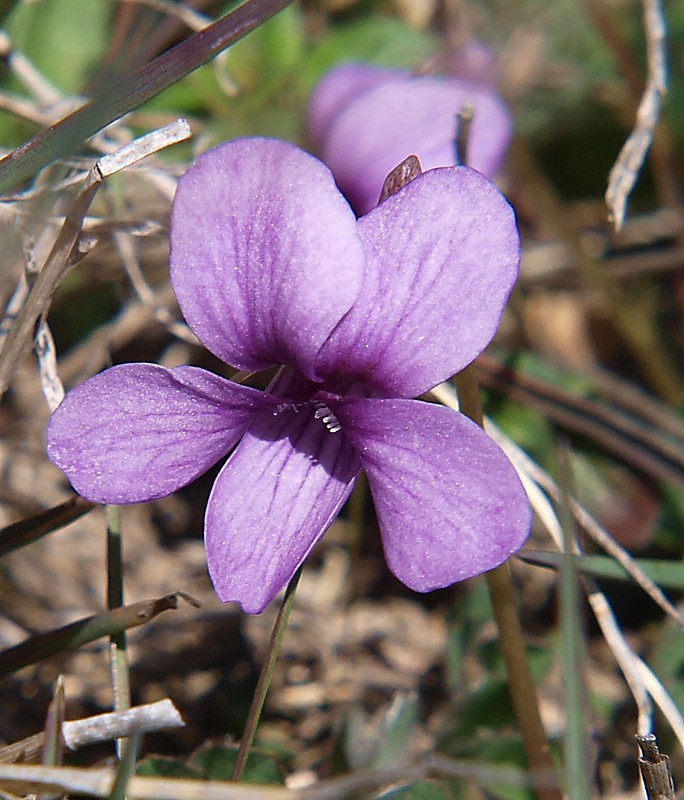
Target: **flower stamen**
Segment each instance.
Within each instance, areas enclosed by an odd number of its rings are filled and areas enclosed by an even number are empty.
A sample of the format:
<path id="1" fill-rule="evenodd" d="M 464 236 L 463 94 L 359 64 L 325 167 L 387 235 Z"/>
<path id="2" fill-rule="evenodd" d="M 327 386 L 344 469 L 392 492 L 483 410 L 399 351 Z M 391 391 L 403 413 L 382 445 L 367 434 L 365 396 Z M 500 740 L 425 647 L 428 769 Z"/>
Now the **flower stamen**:
<path id="1" fill-rule="evenodd" d="M 336 417 L 324 403 L 320 402 L 315 403 L 314 419 L 321 419 L 329 433 L 336 433 L 340 431 L 342 427 L 340 423 Z"/>

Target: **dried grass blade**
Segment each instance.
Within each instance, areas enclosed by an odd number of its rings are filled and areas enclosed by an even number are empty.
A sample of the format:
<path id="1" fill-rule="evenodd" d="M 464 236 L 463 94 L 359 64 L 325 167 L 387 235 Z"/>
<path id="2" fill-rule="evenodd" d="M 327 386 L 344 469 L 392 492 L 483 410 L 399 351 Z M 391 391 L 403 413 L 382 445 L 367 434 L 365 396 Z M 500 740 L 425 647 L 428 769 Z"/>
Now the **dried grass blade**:
<path id="1" fill-rule="evenodd" d="M 557 786 L 552 775 L 532 776 L 518 769 L 428 755 L 422 762 L 412 766 L 402 766 L 357 772 L 317 783 L 299 790 L 273 786 L 240 784 L 226 782 L 132 776 L 127 787 L 127 796 L 132 800 L 151 798 L 158 800 L 343 800 L 376 792 L 384 787 L 406 786 L 427 777 L 496 782 L 513 786 Z M 0 765 L 0 786 L 24 794 L 30 791 L 51 790 L 102 797 L 109 797 L 115 776 L 113 768 L 49 768 L 16 764 Z"/>
<path id="2" fill-rule="evenodd" d="M 97 507 L 98 505 L 79 496 L 75 496 L 54 507 L 18 521 L 7 526 L 0 530 L 0 558 L 15 550 L 19 549 L 36 541 L 46 535 L 64 527 Z"/>
<path id="3" fill-rule="evenodd" d="M 603 634 L 621 669 L 638 707 L 640 732 L 650 732 L 652 712 L 649 694 L 663 713 L 680 743 L 684 747 L 684 719 L 672 699 L 655 675 L 630 647 L 619 628 L 605 596 L 585 577 L 588 598 Z M 551 494 L 558 496 L 558 488 L 549 475 L 520 448 L 500 431 L 488 420 L 487 430 L 507 453 L 518 470 L 526 486 L 533 481 Z M 559 548 L 561 544 L 558 534 L 560 523 L 546 528 Z M 448 385 L 444 391 L 440 386 L 439 393 L 447 402 L 452 391 Z"/>
<path id="4" fill-rule="evenodd" d="M 684 620 L 677 610 L 665 596 L 659 587 L 649 578 L 625 549 L 621 547 L 599 523 L 573 498 L 568 499 L 575 519 L 590 537 L 622 566 L 634 580 L 668 616 L 684 630 Z M 488 418 L 485 429 L 509 456 L 518 471 L 535 481 L 556 501 L 560 498 L 560 490 L 552 478 L 521 449 L 503 434 Z M 448 399 L 450 387 L 445 390 L 440 386 L 432 392 L 438 391 L 435 397 Z"/>
<path id="5" fill-rule="evenodd" d="M 623 146 L 609 175 L 608 187 L 605 196 L 610 218 L 616 230 L 620 230 L 624 222 L 627 200 L 634 186 L 653 138 L 663 98 L 666 92 L 667 74 L 665 51 L 666 28 L 662 6 L 659 0 L 643 0 L 644 10 L 644 26 L 646 37 L 648 74 L 647 83 L 637 111 L 637 117 L 633 130 Z"/>
<path id="6" fill-rule="evenodd" d="M 629 386 L 620 385 L 628 402 L 623 405 L 620 395 L 612 395 L 609 405 L 575 394 L 514 369 L 485 354 L 477 359 L 483 385 L 502 393 L 512 400 L 534 409 L 567 430 L 584 435 L 616 457 L 659 480 L 664 480 L 684 488 L 684 433 L 680 421 L 668 406 L 650 397 L 649 418 L 641 416 L 646 404 L 644 398 L 637 414 L 629 412 L 629 401 L 634 398 Z M 663 432 L 660 423 L 668 422 L 668 433 Z"/>
<path id="7" fill-rule="evenodd" d="M 0 677 L 13 673 L 17 670 L 50 657 L 58 653 L 69 651 L 106 636 L 111 636 L 128 629 L 145 624 L 164 611 L 177 608 L 179 595 L 174 593 L 156 599 L 143 601 L 89 617 L 50 632 L 35 635 L 16 646 L 0 653 Z"/>
<path id="8" fill-rule="evenodd" d="M 69 268 L 72 255 L 76 249 L 84 218 L 102 180 L 99 170 L 95 168 L 89 172 L 82 188 L 69 209 L 59 233 L 45 264 L 38 275 L 25 303 L 17 315 L 15 322 L 8 334 L 0 355 L 0 396 L 6 391 L 18 364 L 31 347 L 37 321 L 48 309 L 52 296 L 64 274 Z"/>
<path id="9" fill-rule="evenodd" d="M 65 697 L 63 676 L 59 675 L 54 694 L 48 708 L 44 730 L 42 754 L 42 763 L 47 766 L 55 766 L 62 763 L 64 747 L 64 742 L 62 730 L 65 714 Z"/>

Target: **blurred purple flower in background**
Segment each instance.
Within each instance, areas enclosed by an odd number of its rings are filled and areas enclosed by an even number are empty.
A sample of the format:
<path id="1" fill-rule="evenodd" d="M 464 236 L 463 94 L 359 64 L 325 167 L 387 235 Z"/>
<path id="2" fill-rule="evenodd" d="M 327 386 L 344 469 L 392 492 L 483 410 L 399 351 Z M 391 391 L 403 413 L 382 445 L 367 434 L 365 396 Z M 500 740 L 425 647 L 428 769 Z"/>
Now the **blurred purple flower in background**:
<path id="1" fill-rule="evenodd" d="M 495 567 L 521 546 L 529 531 L 530 509 L 518 477 L 502 451 L 470 419 L 441 407 L 413 399 L 470 363 L 492 339 L 518 270 L 519 242 L 512 210 L 493 185 L 478 173 L 463 167 L 435 170 L 419 177 L 358 221 L 323 164 L 294 146 L 274 140 L 242 138 L 203 154 L 180 180 L 171 215 L 171 281 L 183 315 L 202 343 L 221 360 L 246 371 L 284 365 L 266 393 L 244 386 L 194 367 L 164 368 L 151 364 L 124 364 L 107 370 L 72 390 L 53 415 L 48 431 L 48 453 L 82 495 L 96 501 L 118 504 L 145 501 L 164 496 L 189 483 L 237 446 L 215 480 L 206 511 L 205 538 L 209 570 L 219 598 L 237 601 L 250 613 L 260 612 L 292 576 L 341 509 L 361 468 L 366 471 L 389 567 L 400 580 L 417 591 L 430 591 Z"/>
<path id="2" fill-rule="evenodd" d="M 419 76 L 406 71 L 353 63 L 336 67 L 320 81 L 312 95 L 309 107 L 309 131 L 314 148 L 333 173 L 338 185 L 360 216 L 376 206 L 386 174 L 410 154 L 418 155 L 424 170 L 453 165 L 456 157 L 455 145 L 458 116 L 466 106 L 474 112 L 469 134 L 465 164 L 493 178 L 501 168 L 512 133 L 512 119 L 506 106 L 492 86 L 496 73 L 493 60 L 483 46 L 473 43 L 452 53 L 448 67 L 460 77 Z"/>

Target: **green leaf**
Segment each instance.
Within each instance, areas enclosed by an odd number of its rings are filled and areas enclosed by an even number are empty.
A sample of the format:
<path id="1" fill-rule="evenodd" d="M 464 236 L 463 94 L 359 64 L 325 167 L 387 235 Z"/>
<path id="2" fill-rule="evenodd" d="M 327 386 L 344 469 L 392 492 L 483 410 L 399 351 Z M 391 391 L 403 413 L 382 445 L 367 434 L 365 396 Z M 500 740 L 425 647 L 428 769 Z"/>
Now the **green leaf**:
<path id="1" fill-rule="evenodd" d="M 684 707 L 684 639 L 679 628 L 669 619 L 654 632 L 654 639 L 650 661 L 654 670 L 665 685 L 675 705 L 680 709 Z"/>
<path id="2" fill-rule="evenodd" d="M 228 60 L 228 71 L 231 78 L 235 81 L 242 91 L 255 91 L 261 95 L 270 93 L 282 80 L 284 76 L 291 73 L 295 79 L 303 54 L 303 35 L 301 13 L 295 6 L 289 6 L 238 42 L 231 48 Z"/>
<path id="3" fill-rule="evenodd" d="M 478 757 L 483 761 L 502 766 L 516 766 L 522 770 L 526 769 L 527 762 L 522 741 L 517 738 L 507 738 L 483 744 L 480 749 Z M 491 783 L 483 776 L 481 785 L 486 794 L 504 800 L 533 800 L 534 795 L 531 789 L 517 785 L 501 783 L 493 779 Z"/>
<path id="4" fill-rule="evenodd" d="M 237 757 L 238 750 L 236 746 L 218 744 L 204 746 L 193 755 L 190 763 L 192 767 L 198 771 L 202 777 L 208 780 L 227 781 L 232 779 L 233 770 Z M 240 781 L 246 783 L 283 785 L 283 776 L 275 760 L 269 755 L 262 752 L 252 750 L 249 755 Z"/>
<path id="5" fill-rule="evenodd" d="M 304 86 L 308 92 L 323 74 L 339 63 L 351 61 L 360 61 L 379 65 L 413 69 L 433 54 L 438 49 L 438 42 L 432 35 L 411 28 L 395 18 L 378 16 L 361 19 L 344 25 L 337 25 L 319 39 L 304 64 Z"/>
<path id="6" fill-rule="evenodd" d="M 200 779 L 203 777 L 198 771 L 188 766 L 177 759 L 167 757 L 151 756 L 138 763 L 135 774 L 150 777 Z"/>
<path id="7" fill-rule="evenodd" d="M 351 709 L 347 718 L 343 734 L 345 760 L 352 770 L 368 768 L 378 768 L 402 762 L 411 744 L 412 734 L 417 720 L 418 702 L 416 693 L 397 693 L 389 706 L 381 717 L 366 715 L 362 708 L 356 707 Z"/>
<path id="8" fill-rule="evenodd" d="M 447 736 L 452 747 L 459 747 L 465 743 L 467 752 L 471 752 L 472 739 L 482 727 L 498 730 L 517 724 L 511 701 L 509 687 L 506 679 L 502 678 L 489 681 L 465 698 L 458 706 L 447 730 Z"/>
<path id="9" fill-rule="evenodd" d="M 384 716 L 378 731 L 379 740 L 377 749 L 371 762 L 371 767 L 380 767 L 400 762 L 406 754 L 411 743 L 412 734 L 417 720 L 418 700 L 416 693 L 397 695 Z"/>
<path id="10" fill-rule="evenodd" d="M 76 95 L 80 93 L 88 79 L 93 75 L 95 67 L 102 57 L 108 40 L 113 4 L 112 0 L 99 0 L 95 2 L 84 2 L 80 0 L 45 0 L 39 3 L 20 3 L 7 18 L 7 30 L 16 49 L 23 51 L 44 76 L 67 94 Z"/>
<path id="11" fill-rule="evenodd" d="M 507 674 L 498 639 L 491 639 L 486 641 L 479 647 L 477 652 L 478 660 L 493 676 L 505 678 Z M 535 683 L 539 683 L 550 668 L 552 660 L 551 652 L 545 647 L 528 646 L 526 651 L 531 673 Z"/>

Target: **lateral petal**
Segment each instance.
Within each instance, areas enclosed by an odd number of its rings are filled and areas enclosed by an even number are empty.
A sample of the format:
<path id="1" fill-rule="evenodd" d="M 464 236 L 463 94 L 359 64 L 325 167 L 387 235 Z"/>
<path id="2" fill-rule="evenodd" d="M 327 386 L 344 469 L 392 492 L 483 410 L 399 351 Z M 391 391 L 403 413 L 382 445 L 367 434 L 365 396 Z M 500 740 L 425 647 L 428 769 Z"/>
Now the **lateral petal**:
<path id="1" fill-rule="evenodd" d="M 357 298 L 363 270 L 363 253 L 356 229 L 354 214 L 338 190 L 328 169 L 320 161 L 289 143 L 269 139 L 247 138 L 229 142 L 203 154 L 179 181 L 171 215 L 170 248 L 170 278 L 183 315 L 203 344 L 223 361 L 243 369 L 260 369 L 276 364 L 289 364 L 314 380 L 313 361 L 324 340 Z"/>
<path id="2" fill-rule="evenodd" d="M 499 447 L 477 426 L 464 416 L 439 406 L 412 400 L 396 399 L 357 399 L 335 404 L 333 409 L 347 436 L 359 453 L 374 501 L 387 564 L 396 577 L 413 590 L 425 592 L 444 587 L 494 568 L 519 549 L 529 534 L 531 512 L 527 497 L 513 467 Z"/>
<path id="3" fill-rule="evenodd" d="M 256 390 L 236 384 L 199 368 L 181 367 L 169 370 L 154 364 L 123 364 L 104 371 L 71 390 L 53 414 L 47 430 L 47 455 L 67 476 L 76 491 L 94 502 L 123 504 L 147 501 L 167 495 L 198 477 L 230 450 L 258 411 L 272 407 L 276 401 Z"/>
<path id="4" fill-rule="evenodd" d="M 209 499 L 205 522 L 205 540 L 209 572 L 216 592 L 222 601 L 238 601 L 247 613 L 260 613 L 292 577 L 297 569 L 334 519 L 348 496 L 359 470 L 358 458 L 342 433 L 330 433 L 310 408 L 301 410 L 285 409 L 276 415 L 264 414 L 257 418 L 219 474 Z"/>
<path id="5" fill-rule="evenodd" d="M 482 352 L 495 333 L 510 292 L 518 274 L 520 244 L 513 211 L 496 187 L 481 174 L 463 166 L 425 172 L 357 222 L 366 253 L 366 269 L 363 288 L 355 305 L 332 334 L 320 354 L 317 369 L 322 376 L 354 374 L 388 396 L 415 397 L 456 373 Z"/>

